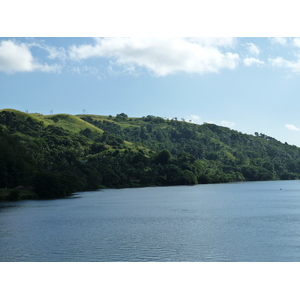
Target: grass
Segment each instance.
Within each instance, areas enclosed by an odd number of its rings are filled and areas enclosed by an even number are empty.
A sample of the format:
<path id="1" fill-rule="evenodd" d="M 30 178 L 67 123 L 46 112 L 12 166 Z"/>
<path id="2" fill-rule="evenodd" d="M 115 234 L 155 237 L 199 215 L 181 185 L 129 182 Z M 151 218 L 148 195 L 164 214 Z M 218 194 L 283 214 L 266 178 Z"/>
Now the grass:
<path id="1" fill-rule="evenodd" d="M 14 109 L 1 109 L 0 112 L 4 111 L 9 112 L 13 112 L 17 117 L 17 119 L 24 120 L 28 118 L 28 117 L 32 119 L 33 121 L 37 122 L 41 122 L 46 126 L 50 125 L 49 121 L 48 123 L 44 118 L 41 118 L 42 115 L 34 113 L 32 114 L 25 113 Z"/>
<path id="2" fill-rule="evenodd" d="M 62 128 L 67 130 L 73 133 L 78 133 L 83 130 L 87 128 L 99 134 L 103 134 L 103 130 L 102 130 L 91 124 L 83 120 L 76 116 L 65 114 L 55 114 L 57 115 L 43 116 L 44 120 L 45 120 L 51 124 Z"/>

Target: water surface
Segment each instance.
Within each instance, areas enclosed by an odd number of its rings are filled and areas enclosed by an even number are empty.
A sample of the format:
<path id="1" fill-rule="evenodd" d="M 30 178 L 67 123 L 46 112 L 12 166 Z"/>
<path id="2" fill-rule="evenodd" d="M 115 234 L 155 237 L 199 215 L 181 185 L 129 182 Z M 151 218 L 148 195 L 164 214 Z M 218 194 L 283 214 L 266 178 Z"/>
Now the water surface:
<path id="1" fill-rule="evenodd" d="M 84 192 L 67 199 L 6 202 L 0 204 L 0 261 L 104 261 L 108 262 L 119 261 L 171 261 L 175 262 L 184 261 L 198 262 L 207 261 L 224 262 L 249 261 L 300 261 L 300 181 L 273 181 L 271 182 L 256 182 L 169 187 L 157 187 L 126 189 L 112 189 L 93 192 Z"/>

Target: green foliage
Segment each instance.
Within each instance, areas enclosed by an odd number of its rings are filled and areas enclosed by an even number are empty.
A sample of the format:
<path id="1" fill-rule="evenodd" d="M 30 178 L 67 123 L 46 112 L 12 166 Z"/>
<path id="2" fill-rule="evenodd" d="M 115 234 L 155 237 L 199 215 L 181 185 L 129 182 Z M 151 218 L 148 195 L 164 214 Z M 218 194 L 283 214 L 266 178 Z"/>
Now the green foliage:
<path id="1" fill-rule="evenodd" d="M 9 193 L 9 194 L 7 199 L 12 201 L 19 200 L 20 198 L 20 191 L 15 189 L 13 190 Z"/>
<path id="2" fill-rule="evenodd" d="M 24 197 L 13 189 L 20 185 L 33 188 L 39 197 L 46 198 L 66 196 L 76 191 L 97 189 L 104 186 L 114 188 L 160 185 L 188 185 L 200 183 L 213 183 L 249 180 L 281 180 L 300 179 L 300 149 L 280 142 L 264 134 L 247 135 L 230 129 L 212 124 L 197 125 L 176 119 L 168 120 L 150 115 L 140 118 L 129 118 L 124 112 L 115 117 L 90 115 L 71 116 L 66 114 L 50 116 L 45 116 L 38 114 L 27 114 L 13 110 L 0 110 L 0 189 L 8 188 L 3 199 L 8 197 L 8 190 L 12 190 L 11 198 Z"/>
<path id="3" fill-rule="evenodd" d="M 180 172 L 181 174 L 181 184 L 186 185 L 193 185 L 198 183 L 197 180 L 196 176 L 195 175 L 192 171 L 188 170 L 184 170 Z"/>
<path id="4" fill-rule="evenodd" d="M 52 172 L 45 172 L 37 175 L 34 180 L 35 184 L 35 191 L 39 197 L 46 198 L 55 198 L 63 196 L 67 196 L 76 191 L 76 189 L 79 179 L 71 174 L 56 173 Z"/>
<path id="5" fill-rule="evenodd" d="M 171 157 L 171 153 L 167 150 L 165 149 L 161 151 L 160 151 L 157 155 L 155 159 L 155 162 L 158 163 L 163 164 L 167 164 L 169 161 Z"/>
<path id="6" fill-rule="evenodd" d="M 128 115 L 124 113 L 121 113 L 116 115 L 116 119 L 122 120 L 126 120 L 128 117 Z"/>

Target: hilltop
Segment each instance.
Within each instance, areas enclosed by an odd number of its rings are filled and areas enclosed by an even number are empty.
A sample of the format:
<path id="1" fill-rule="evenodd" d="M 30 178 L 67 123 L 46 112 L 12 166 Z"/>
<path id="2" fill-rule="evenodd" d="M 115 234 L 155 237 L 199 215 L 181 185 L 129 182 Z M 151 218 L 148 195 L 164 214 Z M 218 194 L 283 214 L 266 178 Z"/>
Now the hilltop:
<path id="1" fill-rule="evenodd" d="M 115 188 L 128 187 L 227 182 L 257 180 L 300 179 L 300 148 L 283 143 L 269 136 L 259 133 L 252 135 L 244 134 L 231 129 L 213 124 L 205 124 L 199 125 L 174 118 L 170 120 L 150 115 L 139 118 L 130 118 L 124 112 L 113 116 L 57 114 L 53 115 L 30 114 L 10 109 L 0 110 L 0 160 L 1 164 L 0 187 L 14 193 L 11 197 L 20 197 L 21 192 L 9 189 L 19 186 L 29 187 L 37 196 L 46 198 L 64 196 L 76 191 L 97 189 L 104 187 Z"/>

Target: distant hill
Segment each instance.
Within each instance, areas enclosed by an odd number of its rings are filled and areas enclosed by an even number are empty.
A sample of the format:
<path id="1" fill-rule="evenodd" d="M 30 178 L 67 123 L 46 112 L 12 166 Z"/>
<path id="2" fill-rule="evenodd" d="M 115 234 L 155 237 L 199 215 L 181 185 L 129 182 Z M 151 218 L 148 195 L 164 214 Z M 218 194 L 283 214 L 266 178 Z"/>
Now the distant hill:
<path id="1" fill-rule="evenodd" d="M 115 188 L 163 185 L 172 185 L 260 180 L 300 179 L 300 148 L 280 142 L 264 134 L 247 135 L 228 128 L 210 124 L 197 125 L 183 120 L 172 119 L 168 120 L 160 117 L 148 115 L 141 118 L 130 118 L 124 112 L 113 116 L 59 114 L 55 115 L 28 114 L 12 109 L 0 110 L 0 188 L 29 187 L 40 197 L 48 198 L 64 196 L 76 191 L 97 189 L 103 187 Z"/>

